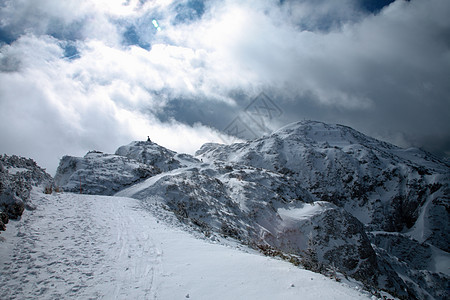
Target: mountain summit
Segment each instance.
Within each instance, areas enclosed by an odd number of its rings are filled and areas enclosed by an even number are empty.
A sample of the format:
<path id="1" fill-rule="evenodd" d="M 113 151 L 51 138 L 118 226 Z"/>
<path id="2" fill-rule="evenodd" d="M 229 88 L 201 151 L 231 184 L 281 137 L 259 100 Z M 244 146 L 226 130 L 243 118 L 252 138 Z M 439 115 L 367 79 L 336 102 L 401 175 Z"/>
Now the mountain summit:
<path id="1" fill-rule="evenodd" d="M 449 166 L 419 149 L 403 149 L 367 136 L 348 127 L 340 125 L 332 125 L 314 121 L 303 121 L 286 126 L 269 136 L 240 144 L 226 145 L 210 144 L 204 145 L 196 154 L 206 160 L 219 160 L 276 171 L 294 178 L 300 182 L 302 187 L 308 190 L 316 200 L 328 201 L 344 208 L 372 230 L 380 230 L 392 232 L 407 232 L 420 242 L 429 242 L 445 251 L 449 251 L 448 242 L 450 238 L 448 231 L 442 231 L 448 223 L 447 209 L 449 193 Z"/>

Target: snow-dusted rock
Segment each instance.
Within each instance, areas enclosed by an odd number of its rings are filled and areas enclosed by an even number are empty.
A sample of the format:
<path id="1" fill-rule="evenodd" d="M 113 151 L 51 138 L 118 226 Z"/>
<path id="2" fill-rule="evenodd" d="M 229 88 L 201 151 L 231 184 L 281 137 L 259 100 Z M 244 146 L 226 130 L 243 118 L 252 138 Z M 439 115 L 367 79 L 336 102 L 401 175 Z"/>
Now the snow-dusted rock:
<path id="1" fill-rule="evenodd" d="M 115 153 L 117 155 L 127 157 L 135 160 L 144 164 L 153 166 L 164 172 L 176 169 L 181 167 L 185 167 L 186 163 L 197 163 L 200 161 L 188 154 L 178 154 L 175 152 L 150 141 L 135 141 L 127 145 L 119 147 Z"/>
<path id="2" fill-rule="evenodd" d="M 159 173 L 159 170 L 152 166 L 146 165 L 129 158 L 123 156 L 108 154 L 96 151 L 90 151 L 83 158 L 64 156 L 61 160 L 55 176 L 55 184 L 64 191 L 85 193 L 86 194 L 111 195 L 126 187 L 137 183 L 153 175 Z"/>
<path id="3" fill-rule="evenodd" d="M 45 170 L 38 166 L 34 160 L 14 155 L 10 156 L 6 155 L 0 155 L 0 214 L 2 211 L 2 218 L 0 221 L 0 227 L 4 228 L 9 219 L 16 219 L 21 216 L 25 208 L 32 208 L 33 206 L 29 200 L 32 187 L 43 185 L 51 185 L 52 181 L 51 177 Z"/>
<path id="4" fill-rule="evenodd" d="M 362 282 L 373 285 L 377 282 L 378 272 L 376 255 L 365 232 L 362 224 L 354 217 L 344 210 L 328 202 L 319 201 L 311 203 L 306 203 L 292 207 L 278 208 L 278 214 L 282 220 L 280 230 L 271 239 L 276 248 L 280 249 L 287 253 L 293 252 L 302 256 L 311 263 L 311 259 L 317 260 L 318 265 L 309 267 L 318 271 L 331 267 Z"/>
<path id="5" fill-rule="evenodd" d="M 124 188 L 137 183 L 147 178 L 160 173 L 184 167 L 188 164 L 199 163 L 199 160 L 187 154 L 179 154 L 149 141 L 135 141 L 127 145 L 119 147 L 115 154 L 107 154 L 97 151 L 90 151 L 82 158 L 68 156 L 64 156 L 61 160 L 55 176 L 55 183 L 65 191 L 86 193 L 91 194 L 111 195 L 119 191 Z"/>
<path id="6" fill-rule="evenodd" d="M 205 230 L 216 232 L 248 242 L 249 237 L 259 236 L 262 229 L 260 225 L 254 226 L 258 221 L 267 218 L 273 218 L 276 213 L 275 207 L 281 203 L 286 203 L 294 201 L 312 201 L 308 193 L 300 188 L 296 188 L 295 182 L 276 173 L 249 167 L 245 167 L 217 162 L 210 164 L 200 164 L 160 174 L 134 186 L 120 192 L 116 195 L 126 196 L 144 200 L 162 202 L 179 217 L 200 226 Z"/>
<path id="7" fill-rule="evenodd" d="M 413 291 L 415 295 L 422 299 L 434 298 L 437 299 L 444 299 L 448 296 L 450 268 L 450 254 L 426 243 L 420 243 L 405 234 L 399 233 L 375 232 L 370 232 L 369 237 L 374 246 L 377 255 L 387 262 L 386 264 L 392 267 L 404 280 L 409 289 Z"/>
<path id="8" fill-rule="evenodd" d="M 396 274 L 402 278 L 410 294 L 405 296 L 414 297 L 420 299 L 448 299 L 450 257 L 449 253 L 425 243 L 420 243 L 404 234 L 398 233 L 374 232 L 369 234 L 375 250 L 380 264 L 381 264 L 392 273 Z M 397 283 L 392 282 L 392 276 L 386 276 L 390 274 L 386 271 L 379 284 L 386 289 L 395 290 L 402 290 L 398 288 L 394 288 Z"/>

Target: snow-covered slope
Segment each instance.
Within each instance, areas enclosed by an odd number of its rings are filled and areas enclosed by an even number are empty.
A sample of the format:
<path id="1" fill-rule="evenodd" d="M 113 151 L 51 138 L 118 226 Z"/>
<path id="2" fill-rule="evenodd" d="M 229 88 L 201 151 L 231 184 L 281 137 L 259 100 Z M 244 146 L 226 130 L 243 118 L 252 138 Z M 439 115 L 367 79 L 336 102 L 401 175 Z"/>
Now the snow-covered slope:
<path id="1" fill-rule="evenodd" d="M 309 240 L 314 239 L 314 254 L 323 265 L 334 265 L 339 271 L 372 284 L 376 281 L 377 274 L 376 257 L 361 223 L 345 211 L 328 202 L 317 202 L 313 203 L 308 193 L 299 187 L 297 182 L 280 174 L 265 170 L 216 162 L 211 164 L 204 164 L 161 174 L 120 192 L 115 196 L 126 196 L 142 200 L 148 203 L 160 203 L 169 210 L 174 212 L 179 219 L 188 224 L 193 224 L 208 237 L 214 233 L 235 238 L 245 244 L 261 249 L 269 247 L 288 255 L 293 255 L 291 259 L 302 256 L 303 251 L 307 249 Z M 341 259 L 343 254 L 347 259 Z M 319 270 L 321 266 L 314 266 Z"/>
<path id="2" fill-rule="evenodd" d="M 322 275 L 305 270 L 283 261 L 266 257 L 243 246 L 231 243 L 221 243 L 199 239 L 184 230 L 169 225 L 152 215 L 158 211 L 147 211 L 137 200 L 126 198 L 69 194 L 46 195 L 34 193 L 34 202 L 39 203 L 36 210 L 26 213 L 21 221 L 13 223 L 0 242 L 0 298 L 5 299 L 240 299 L 370 299 L 370 295 L 357 287 L 337 282 Z M 160 215 L 170 220 L 170 214 L 159 211 Z"/>

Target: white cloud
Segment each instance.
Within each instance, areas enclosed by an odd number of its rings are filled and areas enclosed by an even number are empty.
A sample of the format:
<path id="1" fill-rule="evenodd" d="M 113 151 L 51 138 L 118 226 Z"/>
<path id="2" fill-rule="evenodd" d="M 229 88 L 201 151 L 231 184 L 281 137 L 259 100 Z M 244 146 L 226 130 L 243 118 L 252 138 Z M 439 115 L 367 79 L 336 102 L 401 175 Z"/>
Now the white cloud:
<path id="1" fill-rule="evenodd" d="M 78 60 L 70 61 L 61 58 L 61 50 L 56 39 L 31 36 L 24 36 L 4 51 L 4 55 L 15 55 L 21 58 L 21 67 L 19 72 L 0 73 L 1 109 L 1 127 L 7 129 L 0 133 L 2 140 L 7 141 L 4 151 L 35 157 L 35 144 L 43 153 L 42 157 L 48 158 L 46 152 L 60 157 L 67 153 L 80 153 L 92 148 L 112 151 L 122 143 L 127 143 L 132 139 L 143 139 L 150 134 L 163 145 L 179 151 L 188 151 L 192 153 L 204 142 L 218 139 L 218 133 L 207 127 L 199 125 L 192 127 L 172 121 L 168 124 L 163 124 L 142 114 L 143 109 L 157 110 L 159 106 L 164 106 L 157 97 L 151 97 L 145 89 L 160 89 L 166 86 L 176 90 L 184 89 L 183 83 L 160 70 L 168 67 L 158 60 L 164 57 L 164 51 L 158 54 L 134 52 L 144 51 L 134 48 L 122 50 L 109 47 L 100 42 L 89 42 Z M 56 167 L 57 158 L 53 156 L 53 162 L 44 162 L 53 172 Z M 158 73 L 152 68 L 158 68 Z"/>

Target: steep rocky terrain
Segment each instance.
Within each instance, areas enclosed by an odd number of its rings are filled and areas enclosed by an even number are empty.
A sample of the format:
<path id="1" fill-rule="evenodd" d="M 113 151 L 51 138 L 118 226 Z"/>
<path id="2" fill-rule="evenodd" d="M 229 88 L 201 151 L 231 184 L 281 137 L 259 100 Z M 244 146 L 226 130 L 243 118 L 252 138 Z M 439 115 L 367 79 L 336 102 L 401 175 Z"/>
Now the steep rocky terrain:
<path id="1" fill-rule="evenodd" d="M 403 298 L 445 299 L 448 295 L 450 266 L 448 226 L 450 170 L 448 165 L 417 149 L 402 149 L 366 136 L 348 127 L 308 121 L 288 125 L 270 135 L 248 142 L 229 145 L 205 144 L 194 157 L 175 153 L 151 142 L 135 142 L 119 148 L 115 154 L 89 153 L 83 158 L 63 157 L 55 181 L 65 190 L 77 191 L 81 187 L 84 193 L 133 197 L 147 204 L 173 212 L 178 219 L 210 237 L 219 236 L 231 237 L 268 255 L 279 256 L 296 264 L 301 264 L 314 271 L 332 274 L 340 273 L 363 282 L 370 289 L 385 289 Z"/>

